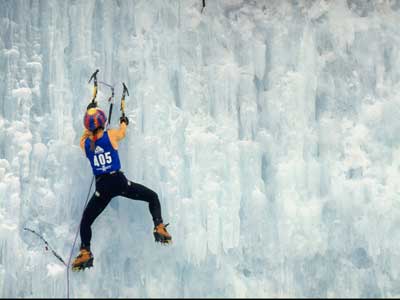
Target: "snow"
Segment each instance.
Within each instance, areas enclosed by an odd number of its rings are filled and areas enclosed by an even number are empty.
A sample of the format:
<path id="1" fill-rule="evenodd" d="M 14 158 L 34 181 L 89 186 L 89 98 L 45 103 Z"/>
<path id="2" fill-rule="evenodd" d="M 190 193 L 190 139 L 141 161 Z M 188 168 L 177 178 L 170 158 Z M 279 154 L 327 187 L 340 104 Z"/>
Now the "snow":
<path id="1" fill-rule="evenodd" d="M 30 88 L 18 88 L 20 89 L 15 89 L 11 92 L 13 97 L 18 98 L 28 98 L 30 97 L 32 93 Z"/>
<path id="2" fill-rule="evenodd" d="M 64 274 L 65 272 L 65 268 L 64 266 L 60 264 L 56 264 L 52 263 L 53 264 L 47 264 L 46 267 L 48 272 L 48 276 L 51 277 L 57 277 Z"/>
<path id="3" fill-rule="evenodd" d="M 92 85 L 87 83 L 90 76 L 98 67 L 100 81 L 115 84 L 116 100 L 110 127 L 117 126 L 123 81 L 131 91 L 126 100 L 126 113 L 130 120 L 126 138 L 119 146 L 122 167 L 127 177 L 156 191 L 160 198 L 163 215 L 175 242 L 168 248 L 153 243 L 151 216 L 145 203 L 119 197 L 113 200 L 93 225 L 94 268 L 70 276 L 70 297 L 138 297 L 142 298 L 225 297 L 340 297 L 397 297 L 400 256 L 398 242 L 400 235 L 400 168 L 400 49 L 400 6 L 393 1 L 266 1 L 221 0 L 209 2 L 201 14 L 201 0 L 154 1 L 30 1 L 0 1 L 0 255 L 0 296 L 5 298 L 28 297 L 63 298 L 67 295 L 65 267 L 44 248 L 41 240 L 22 229 L 26 226 L 40 232 L 64 260 L 68 259 L 92 178 L 90 166 L 79 147 L 84 110 L 92 97 Z M 99 84 L 98 104 L 108 112 L 109 88 Z"/>

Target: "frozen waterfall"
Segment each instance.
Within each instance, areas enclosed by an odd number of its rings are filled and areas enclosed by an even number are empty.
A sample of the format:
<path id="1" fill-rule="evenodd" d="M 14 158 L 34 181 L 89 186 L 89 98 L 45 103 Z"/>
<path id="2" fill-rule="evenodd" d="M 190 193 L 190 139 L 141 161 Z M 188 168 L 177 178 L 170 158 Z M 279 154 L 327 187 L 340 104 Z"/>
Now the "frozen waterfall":
<path id="1" fill-rule="evenodd" d="M 92 176 L 90 165 L 78 145 L 83 129 L 82 117 L 93 93 L 88 78 L 98 67 L 99 79 L 116 85 L 116 102 L 110 126 L 118 126 L 121 82 L 126 82 L 131 95 L 126 99 L 126 112 L 130 122 L 127 135 L 119 150 L 123 170 L 128 178 L 151 188 L 160 196 L 163 215 L 175 243 L 166 248 L 154 243 L 151 217 L 145 203 L 116 197 L 93 225 L 92 249 L 95 257 L 94 269 L 70 274 L 70 297 L 180 297 L 400 297 L 400 291 L 400 150 L 400 1 L 324 0 L 210 0 L 201 14 L 202 0 L 84 0 L 0 0 L 0 297 L 67 297 L 66 268 L 44 246 L 38 238 L 22 229 L 27 226 L 41 233 L 64 259 L 68 258 L 80 219 Z M 108 111 L 109 88 L 99 85 L 99 105 Z"/>

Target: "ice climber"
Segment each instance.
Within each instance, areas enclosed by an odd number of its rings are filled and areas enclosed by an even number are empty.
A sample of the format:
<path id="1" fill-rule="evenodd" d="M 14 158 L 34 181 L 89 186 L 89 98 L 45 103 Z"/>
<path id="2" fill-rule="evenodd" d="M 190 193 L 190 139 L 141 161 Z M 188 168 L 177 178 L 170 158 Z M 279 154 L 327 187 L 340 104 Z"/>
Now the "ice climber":
<path id="1" fill-rule="evenodd" d="M 171 235 L 167 231 L 162 219 L 160 202 L 157 194 L 150 189 L 142 185 L 133 182 L 127 179 L 121 170 L 121 166 L 118 151 L 118 143 L 125 137 L 127 128 L 129 121 L 126 116 L 121 116 L 119 129 L 111 129 L 105 130 L 107 119 L 104 111 L 96 106 L 92 107 L 89 105 L 84 117 L 84 122 L 85 130 L 80 141 L 80 145 L 90 162 L 96 181 L 96 190 L 90 200 L 83 213 L 80 226 L 80 235 L 81 239 L 80 252 L 71 265 L 74 271 L 93 266 L 93 255 L 90 247 L 90 243 L 92 235 L 91 226 L 95 220 L 107 206 L 113 197 L 118 196 L 123 196 L 132 199 L 148 202 L 150 212 L 152 216 L 154 224 L 154 228 L 153 232 L 156 242 L 167 244 L 172 241 Z"/>

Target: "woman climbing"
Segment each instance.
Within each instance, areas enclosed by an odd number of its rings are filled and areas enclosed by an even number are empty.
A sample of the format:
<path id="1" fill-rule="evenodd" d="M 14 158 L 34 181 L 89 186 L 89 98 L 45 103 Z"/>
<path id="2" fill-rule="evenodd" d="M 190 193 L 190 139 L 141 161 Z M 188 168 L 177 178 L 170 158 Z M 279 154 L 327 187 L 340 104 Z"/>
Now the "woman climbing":
<path id="1" fill-rule="evenodd" d="M 104 111 L 97 107 L 97 105 L 89 105 L 84 117 L 84 125 L 86 129 L 83 134 L 80 141 L 80 145 L 89 160 L 96 179 L 96 190 L 85 209 L 82 218 L 80 226 L 80 233 L 81 241 L 80 252 L 73 262 L 71 267 L 74 271 L 93 266 L 93 262 L 94 258 L 90 246 L 91 237 L 92 237 L 91 225 L 107 206 L 113 197 L 118 196 L 123 196 L 132 199 L 148 202 L 150 212 L 152 216 L 154 224 L 154 229 L 153 233 L 156 241 L 166 244 L 173 242 L 171 236 L 167 231 L 161 215 L 161 208 L 158 196 L 154 191 L 142 185 L 133 182 L 127 179 L 124 174 L 120 171 L 121 167 L 118 151 L 118 143 L 125 137 L 129 119 L 123 114 L 120 120 L 120 125 L 119 129 L 113 129 L 105 130 L 107 119 Z"/>

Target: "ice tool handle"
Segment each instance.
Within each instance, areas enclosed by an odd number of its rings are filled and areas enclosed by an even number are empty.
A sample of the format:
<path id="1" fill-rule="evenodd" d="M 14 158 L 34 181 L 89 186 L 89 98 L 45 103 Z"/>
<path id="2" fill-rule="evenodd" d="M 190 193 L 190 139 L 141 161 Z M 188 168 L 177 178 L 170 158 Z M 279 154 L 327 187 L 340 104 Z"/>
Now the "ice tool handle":
<path id="1" fill-rule="evenodd" d="M 120 109 L 122 113 L 122 117 L 125 117 L 125 96 L 128 95 L 129 97 L 129 92 L 127 87 L 126 87 L 125 83 L 122 83 L 123 87 L 123 91 L 121 99 L 121 109 Z"/>
<path id="2" fill-rule="evenodd" d="M 96 101 L 98 85 L 97 78 L 97 74 L 99 71 L 99 69 L 97 69 L 92 75 L 89 80 L 88 82 L 89 84 L 92 80 L 92 78 L 94 82 L 93 93 L 93 97 L 91 103 L 92 105 L 96 105 Z"/>

